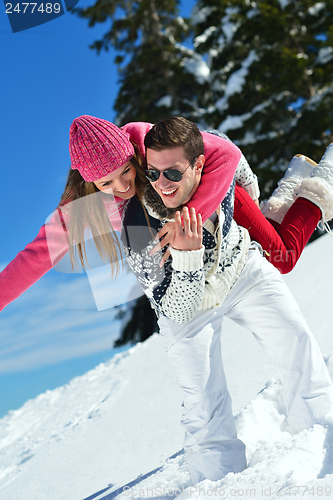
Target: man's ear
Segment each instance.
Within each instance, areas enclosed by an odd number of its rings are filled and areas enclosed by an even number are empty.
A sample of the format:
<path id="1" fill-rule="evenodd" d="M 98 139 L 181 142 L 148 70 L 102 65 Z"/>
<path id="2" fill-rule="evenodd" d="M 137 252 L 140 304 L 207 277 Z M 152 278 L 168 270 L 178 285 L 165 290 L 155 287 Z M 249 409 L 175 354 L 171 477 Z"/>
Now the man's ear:
<path id="1" fill-rule="evenodd" d="M 197 173 L 202 173 L 202 170 L 204 166 L 205 160 L 205 158 L 203 154 L 202 154 L 200 155 L 199 155 L 195 163 L 196 174 Z"/>

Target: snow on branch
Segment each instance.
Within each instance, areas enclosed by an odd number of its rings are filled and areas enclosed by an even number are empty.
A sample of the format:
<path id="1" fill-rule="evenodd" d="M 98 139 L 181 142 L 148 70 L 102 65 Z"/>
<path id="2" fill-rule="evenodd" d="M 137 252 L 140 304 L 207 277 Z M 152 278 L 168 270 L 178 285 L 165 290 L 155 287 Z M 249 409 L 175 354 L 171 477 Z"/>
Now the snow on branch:
<path id="1" fill-rule="evenodd" d="M 204 59 L 198 54 L 192 51 L 191 56 L 185 57 L 181 63 L 187 72 L 194 75 L 199 84 L 203 84 L 208 80 L 210 73 L 210 69 Z"/>

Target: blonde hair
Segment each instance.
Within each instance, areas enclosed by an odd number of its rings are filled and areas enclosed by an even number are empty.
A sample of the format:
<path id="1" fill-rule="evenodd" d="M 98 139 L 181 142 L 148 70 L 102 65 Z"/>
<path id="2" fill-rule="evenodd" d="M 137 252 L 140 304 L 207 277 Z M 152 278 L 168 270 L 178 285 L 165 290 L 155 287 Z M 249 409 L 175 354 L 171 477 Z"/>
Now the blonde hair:
<path id="1" fill-rule="evenodd" d="M 94 243 L 99 254 L 104 262 L 110 262 L 111 266 L 111 273 L 112 277 L 116 277 L 119 271 L 119 262 L 123 263 L 121 248 L 118 238 L 108 216 L 104 202 L 110 199 L 110 196 L 98 190 L 93 182 L 86 182 L 78 171 L 70 168 L 65 188 L 60 201 L 58 209 L 60 216 L 63 215 L 66 220 L 66 225 L 62 217 L 62 223 L 67 232 L 68 238 L 70 259 L 73 270 L 79 260 L 83 268 L 89 267 L 87 256 L 84 236 L 87 229 L 90 229 Z M 136 152 L 130 161 L 138 173 L 135 180 L 138 194 L 141 198 L 143 179 L 143 171 L 142 160 Z M 78 200 L 84 201 L 78 205 L 73 202 Z"/>

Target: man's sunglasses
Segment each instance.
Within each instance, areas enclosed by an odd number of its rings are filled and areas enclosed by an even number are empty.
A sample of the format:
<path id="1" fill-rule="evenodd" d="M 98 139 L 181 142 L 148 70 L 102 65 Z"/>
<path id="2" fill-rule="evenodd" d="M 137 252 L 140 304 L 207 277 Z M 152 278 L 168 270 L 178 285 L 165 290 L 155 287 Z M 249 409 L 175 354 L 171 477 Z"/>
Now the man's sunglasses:
<path id="1" fill-rule="evenodd" d="M 182 179 L 183 174 L 184 174 L 189 167 L 193 164 L 198 157 L 197 155 L 182 173 L 179 170 L 173 169 L 161 171 L 154 169 L 146 169 L 145 172 L 145 177 L 151 182 L 155 182 L 159 179 L 161 172 L 169 181 L 176 182 L 180 182 Z"/>

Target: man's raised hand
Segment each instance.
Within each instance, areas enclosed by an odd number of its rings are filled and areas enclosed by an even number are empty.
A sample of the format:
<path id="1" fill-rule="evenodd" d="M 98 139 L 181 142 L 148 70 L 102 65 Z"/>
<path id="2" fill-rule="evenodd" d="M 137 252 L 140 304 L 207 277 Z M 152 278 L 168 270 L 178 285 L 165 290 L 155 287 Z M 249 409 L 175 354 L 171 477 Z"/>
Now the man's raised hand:
<path id="1" fill-rule="evenodd" d="M 202 246 L 202 220 L 201 215 L 196 213 L 194 208 L 190 208 L 190 214 L 187 207 L 183 207 L 183 215 L 184 227 L 182 224 L 180 211 L 176 212 L 175 217 L 175 222 L 169 222 L 165 224 L 161 230 L 157 233 L 156 238 L 164 238 L 150 251 L 149 256 L 153 255 L 162 248 L 168 244 L 168 247 L 161 260 L 158 266 L 163 267 L 163 266 L 170 255 L 170 246 L 178 250 L 199 250 Z"/>
<path id="2" fill-rule="evenodd" d="M 182 224 L 180 212 L 176 212 L 175 219 L 175 235 L 172 242 L 170 244 L 174 249 L 181 250 L 189 251 L 194 250 L 199 250 L 202 246 L 202 219 L 200 214 L 196 214 L 194 207 L 190 209 L 190 214 L 187 207 L 184 207 L 183 212 L 183 217 L 184 227 Z"/>

